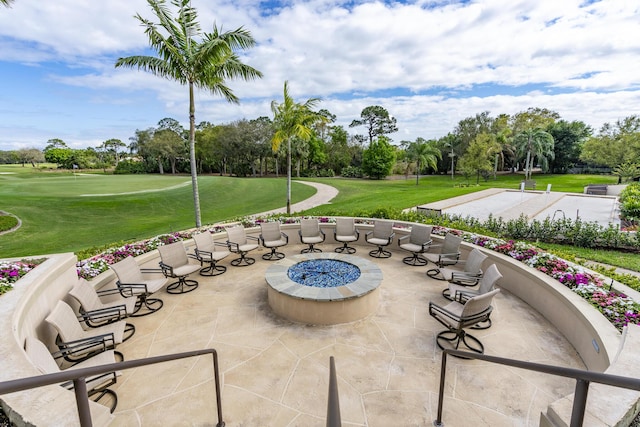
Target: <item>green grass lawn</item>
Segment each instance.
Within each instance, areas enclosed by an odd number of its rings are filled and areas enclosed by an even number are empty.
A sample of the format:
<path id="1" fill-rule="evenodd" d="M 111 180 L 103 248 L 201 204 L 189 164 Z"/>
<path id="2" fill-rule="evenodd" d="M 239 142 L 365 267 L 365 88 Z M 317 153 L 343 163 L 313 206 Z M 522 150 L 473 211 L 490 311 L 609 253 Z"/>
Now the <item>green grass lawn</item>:
<path id="1" fill-rule="evenodd" d="M 152 175 L 74 175 L 70 173 L 36 173 L 0 174 L 0 209 L 18 216 L 22 221 L 22 226 L 16 232 L 0 235 L 0 258 L 15 257 L 79 250 L 112 243 L 147 238 L 163 233 L 188 229 L 195 225 L 190 176 Z M 281 207 L 286 204 L 286 179 L 261 179 L 200 176 L 199 183 L 203 224 L 219 222 L 228 219 Z M 316 192 L 314 188 L 293 182 L 292 195 L 293 203 L 308 198 Z M 0 172 L 6 172 L 8 168 L 2 167 Z"/>

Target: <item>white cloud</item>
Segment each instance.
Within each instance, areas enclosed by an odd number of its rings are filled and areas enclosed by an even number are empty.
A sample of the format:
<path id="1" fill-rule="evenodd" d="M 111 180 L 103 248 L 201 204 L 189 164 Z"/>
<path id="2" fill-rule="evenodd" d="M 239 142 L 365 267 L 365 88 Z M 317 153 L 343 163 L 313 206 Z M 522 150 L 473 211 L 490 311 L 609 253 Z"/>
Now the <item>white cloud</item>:
<path id="1" fill-rule="evenodd" d="M 640 39 L 630 36 L 636 33 L 640 1 L 602 0 L 582 7 L 583 0 L 490 0 L 460 3 L 445 1 L 388 2 L 311 0 L 282 2 L 271 10 L 259 9 L 262 3 L 257 0 L 226 1 L 194 0 L 204 32 L 210 30 L 214 21 L 226 31 L 242 26 L 250 30 L 259 44 L 245 54 L 245 62 L 265 73 L 263 79 L 252 82 L 228 82 L 243 103 L 236 107 L 205 93 L 198 93 L 197 118 L 217 123 L 269 114 L 270 100 L 281 98 L 283 82 L 289 80 L 294 98 L 323 97 L 322 106 L 337 115 L 340 123 L 346 126 L 368 105 L 381 104 L 397 118 L 400 130 L 394 140 L 441 136 L 452 130 L 459 120 L 482 111 L 511 114 L 535 106 L 550 108 L 570 120 L 582 120 L 595 127 L 638 112 Z M 54 137 L 65 132 L 76 139 L 103 140 L 114 135 L 98 136 L 97 131 L 127 133 L 126 140 L 136 129 L 152 125 L 164 115 L 186 122 L 186 88 L 140 71 L 113 68 L 117 57 L 143 53 L 149 44 L 133 14 L 153 18 L 145 0 L 111 0 L 107 2 L 18 0 L 10 9 L 0 9 L 0 60 L 7 64 L 51 64 L 57 61 L 62 65 L 44 77 L 52 84 L 80 89 L 89 109 L 96 105 L 111 105 L 113 128 L 101 121 L 92 134 L 91 119 L 77 131 L 56 129 L 53 120 L 35 120 L 33 134 Z M 21 107 L 34 113 L 40 110 L 63 115 L 64 111 L 56 112 L 56 100 L 26 93 L 24 97 L 32 106 L 0 98 L 0 120 L 7 130 L 0 135 L 0 150 L 17 142 L 15 135 L 29 135 L 29 129 L 18 120 L 10 132 L 7 118 L 19 115 Z M 119 115 L 119 107 L 137 105 L 140 118 L 147 111 L 160 115 L 135 125 L 127 109 Z M 14 112 L 2 113 L 12 105 L 20 106 Z"/>

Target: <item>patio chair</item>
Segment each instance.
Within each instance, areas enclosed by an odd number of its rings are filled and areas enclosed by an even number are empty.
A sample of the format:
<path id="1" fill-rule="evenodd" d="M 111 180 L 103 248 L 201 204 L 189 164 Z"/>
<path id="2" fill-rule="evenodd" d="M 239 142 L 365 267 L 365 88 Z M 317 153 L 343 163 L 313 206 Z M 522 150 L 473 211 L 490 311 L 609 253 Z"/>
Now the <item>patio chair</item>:
<path id="1" fill-rule="evenodd" d="M 427 275 L 437 278 L 440 272 L 440 268 L 450 265 L 454 265 L 458 262 L 460 255 L 459 247 L 462 241 L 461 237 L 451 233 L 447 233 L 442 244 L 433 244 L 430 248 L 438 248 L 439 252 L 425 254 L 425 258 L 438 266 L 427 271 Z"/>
<path id="2" fill-rule="evenodd" d="M 25 351 L 32 364 L 43 374 L 49 374 L 62 372 L 56 360 L 62 358 L 66 352 L 73 350 L 69 349 L 62 352 L 56 352 L 52 354 L 43 342 L 36 338 L 28 336 L 25 340 Z M 112 402 L 108 405 L 112 414 L 118 404 L 118 398 L 116 392 L 108 388 L 116 384 L 117 378 L 120 373 L 116 371 L 85 378 L 89 398 L 99 403 L 106 397 L 110 397 Z M 67 369 L 72 370 L 98 366 L 117 362 L 114 351 L 110 350 L 96 355 L 95 356 L 73 365 Z M 61 384 L 59 384 L 69 390 L 73 390 L 73 382 L 69 381 Z"/>
<path id="3" fill-rule="evenodd" d="M 84 278 L 80 278 L 68 294 L 77 301 L 79 305 L 79 311 L 86 325 L 92 328 L 122 320 L 135 313 L 137 298 L 123 298 L 118 288 L 96 291 L 94 287 L 88 282 Z M 115 299 L 110 302 L 103 302 L 100 297 L 102 295 L 107 296 L 111 296 Z"/>
<path id="4" fill-rule="evenodd" d="M 261 232 L 259 239 L 264 247 L 270 250 L 270 252 L 262 255 L 263 260 L 279 260 L 284 258 L 285 254 L 276 250 L 288 244 L 288 236 L 281 231 L 280 222 L 275 222 L 265 222 L 260 224 Z"/>
<path id="5" fill-rule="evenodd" d="M 115 349 L 115 346 L 129 339 L 135 333 L 135 326 L 122 320 L 95 328 L 84 330 L 72 308 L 63 301 L 59 301 L 51 312 L 44 320 L 57 331 L 56 344 L 62 352 L 69 348 L 74 348 L 73 355 L 67 351 L 64 356 L 67 361 L 74 362 L 81 361 L 104 351 Z"/>
<path id="6" fill-rule="evenodd" d="M 216 263 L 230 255 L 227 245 L 223 243 L 215 242 L 211 233 L 206 231 L 192 236 L 196 246 L 195 253 L 195 257 L 199 260 L 202 268 L 205 263 L 209 265 L 200 269 L 200 274 L 204 276 L 214 276 L 222 274 L 226 271 L 226 267 L 218 265 Z M 218 249 L 218 247 L 223 247 L 226 249 Z"/>
<path id="7" fill-rule="evenodd" d="M 255 259 L 247 256 L 248 252 L 257 249 L 259 246 L 259 239 L 255 237 L 246 235 L 245 228 L 242 225 L 226 228 L 227 234 L 227 244 L 230 251 L 241 256 L 231 261 L 231 265 L 241 267 L 251 265 L 255 263 Z"/>
<path id="8" fill-rule="evenodd" d="M 443 307 L 431 302 L 429 304 L 429 314 L 448 329 L 438 333 L 436 340 L 437 344 L 440 349 L 450 348 L 459 349 L 461 342 L 468 350 L 479 353 L 484 353 L 484 346 L 479 339 L 465 331 L 465 328 L 476 329 L 485 329 L 492 325 L 489 317 L 492 311 L 491 303 L 494 296 L 501 291 L 496 289 L 481 295 L 470 297 L 466 297 L 460 293 L 460 299 L 452 302 Z M 479 326 L 479 324 L 488 322 L 488 326 Z"/>
<path id="9" fill-rule="evenodd" d="M 445 298 L 453 301 L 459 298 L 458 294 L 461 293 L 470 296 L 480 295 L 488 292 L 492 290 L 499 279 L 500 280 L 503 276 L 498 270 L 495 264 L 491 264 L 486 270 L 479 281 L 479 286 L 476 288 L 471 288 L 467 286 L 454 283 L 453 282 L 449 284 L 448 288 L 444 289 L 442 293 Z"/>
<path id="10" fill-rule="evenodd" d="M 354 247 L 348 245 L 359 240 L 359 232 L 356 228 L 354 218 L 336 218 L 336 225 L 334 233 L 334 239 L 338 242 L 343 244 L 343 246 L 336 248 L 334 252 L 352 254 L 356 252 Z"/>
<path id="11" fill-rule="evenodd" d="M 419 225 L 415 224 L 412 226 L 410 234 L 399 238 L 398 243 L 399 247 L 402 249 L 412 253 L 412 256 L 410 256 L 403 258 L 403 263 L 414 266 L 424 266 L 429 262 L 421 255 L 428 251 L 432 243 L 431 234 L 432 226 Z"/>
<path id="12" fill-rule="evenodd" d="M 372 231 L 366 233 L 365 237 L 365 241 L 370 244 L 377 246 L 377 249 L 370 251 L 368 255 L 378 258 L 388 258 L 392 256 L 391 252 L 384 249 L 386 246 L 390 245 L 395 234 L 393 231 L 393 222 L 389 221 L 377 220 L 374 223 L 374 227 Z"/>
<path id="13" fill-rule="evenodd" d="M 320 229 L 320 225 L 318 219 L 301 219 L 299 234 L 301 243 L 308 245 L 308 248 L 301 250 L 301 253 L 307 253 L 322 252 L 322 250 L 314 247 L 317 244 L 324 242 L 325 238 L 325 233 Z"/>
<path id="14" fill-rule="evenodd" d="M 115 272 L 117 278 L 116 285 L 123 297 L 136 297 L 136 307 L 131 317 L 141 317 L 155 312 L 162 308 L 163 304 L 163 300 L 149 297 L 159 291 L 167 282 L 167 278 L 147 279 L 143 278 L 143 271 L 132 256 L 129 256 L 109 267 Z"/>
<path id="15" fill-rule="evenodd" d="M 439 268 L 437 272 L 430 271 L 426 272 L 429 276 L 438 280 L 445 280 L 463 286 L 476 286 L 483 274 L 482 265 L 488 256 L 475 247 L 469 254 L 466 260 L 460 260 L 453 266 Z"/>
<path id="16" fill-rule="evenodd" d="M 198 281 L 191 279 L 187 279 L 187 276 L 199 270 L 200 266 L 194 264 L 190 264 L 186 250 L 182 241 L 178 241 L 170 244 L 159 246 L 158 249 L 161 260 L 159 264 L 163 274 L 169 278 L 178 279 L 167 286 L 166 291 L 171 294 L 181 294 L 193 291 L 198 287 Z"/>

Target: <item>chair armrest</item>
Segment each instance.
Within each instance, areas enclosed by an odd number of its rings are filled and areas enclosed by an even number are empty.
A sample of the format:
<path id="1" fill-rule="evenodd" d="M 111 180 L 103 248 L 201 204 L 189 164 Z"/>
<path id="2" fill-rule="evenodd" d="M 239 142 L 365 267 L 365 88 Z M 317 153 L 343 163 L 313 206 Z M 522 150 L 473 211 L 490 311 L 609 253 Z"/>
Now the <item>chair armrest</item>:
<path id="1" fill-rule="evenodd" d="M 227 246 L 231 252 L 239 252 L 239 244 L 234 242 L 228 241 L 227 242 Z"/>
<path id="2" fill-rule="evenodd" d="M 208 259 L 212 259 L 213 255 L 214 254 L 210 251 L 207 251 L 195 249 L 195 255 L 196 259 L 201 260 L 206 258 Z"/>
<path id="3" fill-rule="evenodd" d="M 431 247 L 432 243 L 432 240 L 428 240 L 428 241 L 422 244 L 422 249 L 423 251 L 427 248 Z"/>
<path id="4" fill-rule="evenodd" d="M 124 297 L 130 297 L 137 296 L 141 294 L 149 294 L 146 284 L 142 283 L 141 284 L 129 283 L 124 284 L 119 282 L 117 282 L 120 290 L 120 294 Z"/>
<path id="5" fill-rule="evenodd" d="M 441 316 L 456 322 L 459 320 L 459 316 L 432 302 L 429 302 L 429 314 L 437 320 L 444 325 L 448 327 L 449 326 L 443 320 L 438 317 Z"/>
<path id="6" fill-rule="evenodd" d="M 249 240 L 259 241 L 259 238 L 252 236 L 246 236 L 246 239 Z"/>
<path id="7" fill-rule="evenodd" d="M 87 321 L 99 323 L 104 321 L 121 320 L 125 319 L 128 315 L 125 304 L 115 306 L 93 310 L 85 311 L 81 311 L 78 318 L 82 323 Z"/>
<path id="8" fill-rule="evenodd" d="M 229 246 L 225 243 L 219 242 L 214 242 L 214 246 L 224 247 L 226 248 Z"/>
<path id="9" fill-rule="evenodd" d="M 288 235 L 283 232 L 281 232 L 281 237 L 285 239 L 284 240 L 288 243 Z"/>
<path id="10" fill-rule="evenodd" d="M 110 288 L 108 289 L 103 289 L 96 291 L 96 292 L 100 298 L 100 296 L 121 295 L 121 290 L 117 288 Z"/>
<path id="11" fill-rule="evenodd" d="M 400 243 L 410 238 L 410 235 L 403 235 L 405 236 L 401 236 L 398 240 L 398 244 L 402 244 Z"/>
<path id="12" fill-rule="evenodd" d="M 115 338 L 113 333 L 107 333 L 68 342 L 58 341 L 57 344 L 60 349 L 59 351 L 64 358 L 69 357 L 86 355 L 93 352 L 110 350 L 115 348 Z"/>
<path id="13" fill-rule="evenodd" d="M 166 264 L 162 262 L 159 263 L 159 264 L 163 274 L 166 276 L 173 276 L 173 267 Z"/>

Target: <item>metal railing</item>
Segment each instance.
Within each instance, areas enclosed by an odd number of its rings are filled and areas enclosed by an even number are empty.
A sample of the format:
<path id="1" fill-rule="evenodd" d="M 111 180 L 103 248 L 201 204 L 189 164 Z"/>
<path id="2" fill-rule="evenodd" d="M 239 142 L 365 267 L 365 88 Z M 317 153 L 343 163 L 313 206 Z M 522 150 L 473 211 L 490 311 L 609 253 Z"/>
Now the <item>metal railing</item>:
<path id="1" fill-rule="evenodd" d="M 576 369 L 510 359 L 450 349 L 443 350 L 440 380 L 437 417 L 433 424 L 437 427 L 445 426 L 442 420 L 447 355 L 470 359 L 475 359 L 547 374 L 569 378 L 576 380 L 570 427 L 582 427 L 586 408 L 588 389 L 591 382 L 622 388 L 640 391 L 640 379 L 626 377 Z"/>
<path id="2" fill-rule="evenodd" d="M 87 391 L 86 378 L 107 373 L 175 360 L 212 354 L 216 394 L 217 416 L 218 420 L 216 427 L 225 427 L 222 415 L 220 382 L 217 352 L 215 349 L 205 349 L 134 360 L 114 363 L 91 367 L 63 371 L 56 373 L 0 382 L 0 395 L 16 392 L 69 381 L 73 382 L 80 423 L 81 427 L 92 427 L 92 422 Z"/>
<path id="3" fill-rule="evenodd" d="M 337 378 L 336 374 L 335 361 L 333 356 L 330 356 L 330 372 L 328 396 L 326 427 L 341 427 L 341 417 L 337 384 Z"/>

